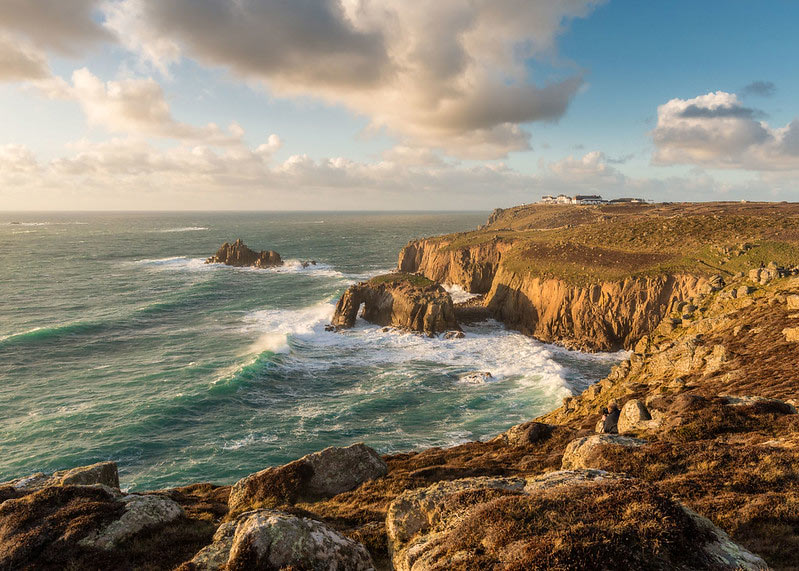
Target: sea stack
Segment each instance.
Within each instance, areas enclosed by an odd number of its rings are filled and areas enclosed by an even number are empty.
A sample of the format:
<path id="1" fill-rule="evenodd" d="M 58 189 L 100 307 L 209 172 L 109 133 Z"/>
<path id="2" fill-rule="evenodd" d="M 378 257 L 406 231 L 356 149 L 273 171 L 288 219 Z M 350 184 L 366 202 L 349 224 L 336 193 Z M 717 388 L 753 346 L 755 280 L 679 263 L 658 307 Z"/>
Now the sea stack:
<path id="1" fill-rule="evenodd" d="M 226 242 L 220 247 L 216 254 L 208 258 L 205 262 L 206 264 L 217 263 L 238 267 L 247 267 L 266 268 L 282 266 L 283 262 L 280 255 L 276 252 L 271 250 L 256 252 L 245 245 L 241 239 L 237 239 L 233 244 Z"/>
<path id="2" fill-rule="evenodd" d="M 451 297 L 441 286 L 422 276 L 404 273 L 394 273 L 381 276 L 352 286 L 346 291 L 337 304 L 332 323 L 336 328 L 349 328 L 353 327 L 361 305 L 364 305 L 363 317 L 371 323 L 384 326 L 391 326 L 431 336 L 448 331 L 460 331 Z"/>

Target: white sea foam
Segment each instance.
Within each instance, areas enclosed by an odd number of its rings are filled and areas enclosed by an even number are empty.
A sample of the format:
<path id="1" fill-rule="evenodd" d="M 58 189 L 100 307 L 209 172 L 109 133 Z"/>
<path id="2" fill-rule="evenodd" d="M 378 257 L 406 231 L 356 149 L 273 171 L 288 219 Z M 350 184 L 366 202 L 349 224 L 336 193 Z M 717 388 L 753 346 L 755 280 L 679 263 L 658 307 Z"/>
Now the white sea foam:
<path id="1" fill-rule="evenodd" d="M 569 385 L 566 379 L 568 371 L 553 358 L 551 347 L 518 333 L 505 330 L 498 322 L 488 322 L 476 327 L 465 327 L 466 337 L 461 339 L 430 338 L 393 329 L 386 329 L 372 325 L 358 318 L 355 328 L 339 333 L 324 331 L 334 311 L 333 303 L 324 303 L 296 310 L 262 310 L 247 315 L 245 330 L 263 335 L 252 347 L 264 346 L 271 350 L 278 346 L 284 351 L 293 344 L 302 344 L 305 350 L 280 363 L 282 367 L 302 369 L 307 372 L 322 373 L 332 365 L 359 367 L 369 365 L 379 369 L 410 363 L 415 363 L 452 376 L 455 383 L 466 374 L 478 372 L 489 372 L 491 377 L 472 376 L 460 384 L 488 384 L 509 380 L 520 390 L 534 388 L 543 396 L 559 398 L 570 394 Z M 319 358 L 319 354 L 332 355 L 336 358 Z"/>
<path id="2" fill-rule="evenodd" d="M 454 303 L 462 303 L 479 296 L 479 294 L 475 294 L 467 292 L 459 285 L 454 285 L 446 284 L 442 286 L 449 293 Z"/>
<path id="3" fill-rule="evenodd" d="M 173 228 L 160 230 L 159 232 L 164 233 L 177 233 L 184 232 L 205 231 L 210 229 L 206 227 L 181 227 L 179 228 Z"/>
<path id="4" fill-rule="evenodd" d="M 225 450 L 236 450 L 258 442 L 264 442 L 268 443 L 277 441 L 278 437 L 275 435 L 257 435 L 253 433 L 249 433 L 245 437 L 225 442 L 222 447 Z"/>

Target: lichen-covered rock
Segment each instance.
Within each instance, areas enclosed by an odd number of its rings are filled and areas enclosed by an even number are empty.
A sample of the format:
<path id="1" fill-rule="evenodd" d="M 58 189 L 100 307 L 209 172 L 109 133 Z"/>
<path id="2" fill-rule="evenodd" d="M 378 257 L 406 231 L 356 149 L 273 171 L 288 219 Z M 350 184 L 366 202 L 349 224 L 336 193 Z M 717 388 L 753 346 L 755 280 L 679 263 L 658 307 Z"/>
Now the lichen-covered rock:
<path id="1" fill-rule="evenodd" d="M 607 447 L 636 447 L 644 445 L 647 441 L 615 434 L 595 434 L 574 440 L 567 445 L 562 458 L 562 470 L 568 470 L 584 468 L 602 469 L 604 465 L 602 455 L 603 449 Z"/>
<path id="2" fill-rule="evenodd" d="M 330 447 L 318 452 L 307 455 L 295 461 L 280 467 L 269 468 L 241 479 L 232 488 L 229 499 L 229 505 L 232 511 L 240 511 L 250 508 L 265 506 L 273 507 L 285 503 L 293 503 L 300 499 L 316 499 L 330 497 L 353 489 L 365 482 L 386 475 L 387 465 L 373 449 L 361 443 L 345 447 Z"/>
<path id="3" fill-rule="evenodd" d="M 135 535 L 146 528 L 169 523 L 184 515 L 183 509 L 174 500 L 158 495 L 140 495 L 132 494 L 119 498 L 125 508 L 120 517 L 103 528 L 89 535 L 81 541 L 81 545 L 109 550 L 121 542 Z"/>
<path id="4" fill-rule="evenodd" d="M 238 239 L 232 244 L 225 242 L 219 249 L 214 256 L 209 257 L 205 262 L 207 264 L 218 263 L 238 267 L 246 267 L 269 268 L 283 265 L 283 261 L 278 253 L 271 250 L 256 252 L 245 245 L 241 239 Z"/>
<path id="5" fill-rule="evenodd" d="M 641 430 L 647 428 L 647 424 L 652 418 L 647 408 L 643 403 L 636 399 L 631 399 L 622 407 L 617 427 L 619 433 L 623 433 Z"/>
<path id="6" fill-rule="evenodd" d="M 523 447 L 535 444 L 546 438 L 551 433 L 552 427 L 546 424 L 534 421 L 530 421 L 519 425 L 514 426 L 498 437 L 500 439 L 507 444 L 514 447 Z"/>
<path id="7" fill-rule="evenodd" d="M 631 478 L 598 470 L 578 470 L 551 473 L 525 481 L 520 478 L 472 478 L 435 484 L 429 488 L 406 491 L 389 506 L 386 522 L 394 569 L 398 571 L 422 571 L 448 569 L 469 569 L 594 568 L 598 561 L 612 562 L 606 568 L 644 569 L 683 569 L 754 570 L 767 568 L 763 560 L 735 544 L 720 530 L 648 484 Z"/>
<path id="8" fill-rule="evenodd" d="M 117 463 L 110 461 L 55 472 L 51 476 L 41 472 L 0 484 L 0 486 L 8 485 L 20 490 L 32 491 L 51 486 L 78 485 L 104 485 L 113 488 L 119 488 L 119 481 Z"/>
<path id="9" fill-rule="evenodd" d="M 432 336 L 444 332 L 460 331 L 451 297 L 444 288 L 424 278 L 399 273 L 383 276 L 351 286 L 338 301 L 331 324 L 337 328 L 350 328 L 354 326 L 359 310 L 363 305 L 363 318 L 372 323 L 383 326 L 391 326 Z"/>
<path id="10" fill-rule="evenodd" d="M 215 571 L 221 569 L 300 569 L 310 571 L 369 571 L 375 569 L 371 557 L 363 545 L 341 535 L 318 521 L 299 517 L 273 510 L 257 510 L 242 514 L 234 521 L 221 526 L 214 537 L 214 542 L 199 552 L 191 562 L 194 570 L 201 571 Z"/>

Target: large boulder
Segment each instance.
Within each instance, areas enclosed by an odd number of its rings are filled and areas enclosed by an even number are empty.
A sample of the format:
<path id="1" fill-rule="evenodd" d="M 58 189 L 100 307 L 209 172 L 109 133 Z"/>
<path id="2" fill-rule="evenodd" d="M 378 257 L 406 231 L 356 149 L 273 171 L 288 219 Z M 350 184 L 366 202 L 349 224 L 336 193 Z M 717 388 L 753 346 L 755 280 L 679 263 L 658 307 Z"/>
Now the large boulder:
<path id="1" fill-rule="evenodd" d="M 372 323 L 383 326 L 389 326 L 429 335 L 460 330 L 450 294 L 439 285 L 423 277 L 410 274 L 395 273 L 379 277 L 351 286 L 338 301 L 332 321 L 332 325 L 337 328 L 352 328 L 358 316 L 359 310 L 363 306 L 363 318 Z"/>
<path id="2" fill-rule="evenodd" d="M 602 469 L 606 467 L 602 453 L 609 448 L 627 447 L 632 448 L 644 445 L 647 441 L 615 434 L 596 434 L 580 438 L 569 443 L 564 451 L 561 468 L 565 470 L 582 469 Z"/>
<path id="3" fill-rule="evenodd" d="M 274 507 L 284 503 L 290 504 L 302 499 L 312 499 L 327 498 L 353 489 L 365 482 L 387 474 L 387 465 L 372 448 L 360 443 L 345 447 L 330 447 L 318 452 L 307 455 L 284 466 L 269 468 L 241 479 L 232 487 L 229 499 L 230 509 L 235 512 L 262 506 Z"/>
<path id="4" fill-rule="evenodd" d="M 234 521 L 222 525 L 215 534 L 213 543 L 201 550 L 190 562 L 190 568 L 200 571 L 215 571 L 223 569 L 300 569 L 310 571 L 369 571 L 375 568 L 370 555 L 363 545 L 341 535 L 320 522 L 272 510 L 255 510 L 241 515 Z"/>
<path id="5" fill-rule="evenodd" d="M 619 568 L 630 569 L 678 569 L 756 570 L 768 568 L 763 560 L 734 543 L 720 530 L 647 483 L 598 470 L 559 471 L 535 478 L 475 478 L 439 483 L 424 489 L 409 490 L 397 497 L 388 508 L 386 523 L 393 565 L 397 571 L 421 571 L 447 569 Z"/>
<path id="6" fill-rule="evenodd" d="M 226 242 L 220 247 L 216 254 L 208 258 L 205 262 L 206 264 L 217 263 L 238 267 L 246 267 L 268 268 L 284 265 L 279 253 L 271 250 L 256 252 L 245 245 L 241 239 L 237 239 L 233 244 Z"/>
<path id="7" fill-rule="evenodd" d="M 636 399 L 631 399 L 625 403 L 621 410 L 617 426 L 618 433 L 626 433 L 645 429 L 649 426 L 648 422 L 652 420 L 652 417 L 646 406 L 640 401 Z"/>
<path id="8" fill-rule="evenodd" d="M 102 485 L 119 489 L 119 480 L 117 464 L 112 461 L 106 461 L 67 470 L 57 471 L 50 475 L 41 472 L 6 482 L 0 484 L 0 486 L 9 486 L 22 491 L 31 491 L 53 486 L 76 485 Z"/>

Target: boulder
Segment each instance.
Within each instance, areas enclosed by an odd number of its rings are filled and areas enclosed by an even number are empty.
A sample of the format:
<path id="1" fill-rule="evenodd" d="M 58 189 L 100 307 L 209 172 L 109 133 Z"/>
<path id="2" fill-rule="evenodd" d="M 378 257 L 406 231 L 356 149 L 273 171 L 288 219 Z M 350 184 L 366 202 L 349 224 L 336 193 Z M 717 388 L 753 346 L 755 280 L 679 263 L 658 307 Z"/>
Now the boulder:
<path id="1" fill-rule="evenodd" d="M 174 501 L 164 496 L 129 494 L 118 499 L 124 504 L 124 511 L 120 517 L 101 529 L 96 531 L 89 535 L 80 542 L 83 546 L 108 550 L 112 549 L 121 542 L 137 534 L 145 529 L 173 522 L 184 515 L 183 509 Z"/>
<path id="2" fill-rule="evenodd" d="M 603 450 L 612 447 L 623 447 L 632 448 L 644 445 L 647 441 L 615 434 L 595 434 L 574 440 L 568 444 L 563 454 L 561 466 L 563 470 L 586 468 L 602 469 L 604 464 L 602 454 Z"/>
<path id="3" fill-rule="evenodd" d="M 191 561 L 191 567 L 198 571 L 214 571 L 224 569 L 294 569 L 326 571 L 369 571 L 375 569 L 371 556 L 362 544 L 345 537 L 318 521 L 272 510 L 255 510 L 241 515 L 234 521 L 222 525 L 215 534 L 213 543 L 201 550 Z"/>
<path id="4" fill-rule="evenodd" d="M 448 331 L 444 334 L 443 338 L 448 340 L 453 339 L 461 339 L 465 337 L 465 334 L 461 331 L 456 330 L 454 331 Z"/>
<path id="5" fill-rule="evenodd" d="M 396 273 L 374 278 L 369 281 L 350 286 L 337 303 L 332 322 L 336 328 L 352 328 L 363 305 L 363 318 L 369 322 L 383 326 L 390 326 L 431 336 L 445 332 L 460 331 L 450 294 L 441 286 L 422 277 L 410 274 Z"/>
<path id="6" fill-rule="evenodd" d="M 640 401 L 636 399 L 631 399 L 622 407 L 617 427 L 619 433 L 625 433 L 644 429 L 648 427 L 648 423 L 652 418 L 646 406 Z"/>
<path id="7" fill-rule="evenodd" d="M 499 437 L 508 445 L 514 447 L 523 447 L 538 443 L 548 437 L 552 430 L 552 427 L 546 424 L 534 421 L 530 421 L 519 425 L 513 426 Z"/>
<path id="8" fill-rule="evenodd" d="M 771 412 L 781 414 L 797 414 L 797 410 L 794 404 L 789 401 L 783 401 L 779 399 L 757 396 L 721 395 L 724 404 L 731 406 L 751 407 L 762 410 L 764 412 Z"/>
<path id="9" fill-rule="evenodd" d="M 57 471 L 50 475 L 40 472 L 0 484 L 0 486 L 11 486 L 18 490 L 31 491 L 53 486 L 76 485 L 94 485 L 98 484 L 119 489 L 119 481 L 117 464 L 111 460 L 86 466 L 78 467 L 67 470 Z"/>
<path id="10" fill-rule="evenodd" d="M 216 254 L 208 258 L 205 262 L 207 264 L 218 263 L 238 267 L 246 267 L 269 268 L 283 265 L 283 261 L 278 253 L 272 250 L 256 252 L 245 245 L 241 239 L 237 239 L 233 244 L 226 242 L 220 247 Z"/>
<path id="11" fill-rule="evenodd" d="M 550 568 L 565 569 L 594 568 L 598 560 L 616 562 L 619 568 L 752 570 L 768 568 L 763 560 L 734 543 L 721 531 L 648 483 L 598 470 L 555 471 L 535 478 L 471 478 L 434 484 L 428 488 L 409 490 L 397 497 L 387 509 L 386 526 L 393 566 L 398 571 L 422 571 L 448 569 L 527 569 Z"/>
<path id="12" fill-rule="evenodd" d="M 269 468 L 241 479 L 232 487 L 229 499 L 230 510 L 235 512 L 266 505 L 272 507 L 285 503 L 290 504 L 302 499 L 314 499 L 327 498 L 354 489 L 365 482 L 387 474 L 387 465 L 372 448 L 360 443 L 345 447 L 330 447 L 280 467 Z"/>

